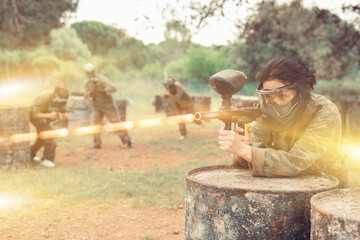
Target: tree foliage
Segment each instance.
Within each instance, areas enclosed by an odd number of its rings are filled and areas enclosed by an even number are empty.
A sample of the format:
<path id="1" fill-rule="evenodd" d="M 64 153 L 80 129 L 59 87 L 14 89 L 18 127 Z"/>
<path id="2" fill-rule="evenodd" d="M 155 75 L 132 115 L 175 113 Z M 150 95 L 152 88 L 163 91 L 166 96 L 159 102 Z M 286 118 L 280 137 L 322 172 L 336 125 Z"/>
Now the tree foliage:
<path id="1" fill-rule="evenodd" d="M 54 1 L 34 0 L 2 0 L 0 6 L 0 47 L 16 49 L 21 48 L 29 48 L 37 46 L 46 41 L 50 32 L 53 28 L 57 28 L 63 25 L 62 19 L 65 19 L 67 13 L 75 11 L 78 5 L 78 0 L 58 0 Z"/>
<path id="2" fill-rule="evenodd" d="M 77 33 L 84 43 L 87 44 L 90 50 L 93 54 L 102 55 L 108 54 L 111 49 L 118 47 L 119 41 L 125 34 L 125 32 L 118 29 L 112 26 L 107 25 L 96 21 L 82 21 L 71 24 L 71 28 L 75 29 Z"/>
<path id="3" fill-rule="evenodd" d="M 86 44 L 85 45 L 77 35 L 75 29 L 63 28 L 59 29 L 55 29 L 51 31 L 50 36 L 50 41 L 49 48 L 50 52 L 57 56 L 59 58 L 66 60 L 75 60 L 80 57 L 87 58 L 91 57 L 91 54 Z"/>
<path id="4" fill-rule="evenodd" d="M 355 19 L 354 19 L 352 24 L 358 27 L 359 30 L 360 26 L 360 3 L 354 4 L 346 4 L 344 3 L 342 7 L 343 12 L 346 13 L 352 13 L 356 15 Z"/>
<path id="5" fill-rule="evenodd" d="M 195 22 L 196 28 L 200 28 L 206 25 L 206 22 L 209 18 L 220 15 L 225 18 L 224 9 L 225 5 L 229 2 L 235 2 L 237 6 L 241 5 L 242 4 L 244 0 L 211 0 L 205 3 L 203 2 L 205 1 L 191 1 L 189 8 L 190 9 L 194 12 L 191 16 L 191 19 L 194 24 Z"/>
<path id="6" fill-rule="evenodd" d="M 227 62 L 225 56 L 224 51 L 220 49 L 219 50 L 215 50 L 205 47 L 200 46 L 192 48 L 188 51 L 187 60 L 185 64 L 186 72 L 186 77 L 194 82 L 198 82 L 207 83 L 210 76 L 219 71 L 227 68 Z"/>
<path id="7" fill-rule="evenodd" d="M 359 44 L 360 34 L 354 27 L 328 11 L 316 8 L 310 9 L 305 9 L 300 2 L 295 1 L 290 4 L 278 5 L 273 1 L 264 1 L 259 3 L 256 11 L 248 20 L 243 30 L 239 40 L 233 47 L 233 62 L 237 63 L 237 67 L 244 70 L 252 79 L 262 63 L 268 59 L 275 56 L 284 55 L 296 56 L 302 59 L 317 70 L 318 76 L 329 79 L 341 78 L 353 67 L 353 63 L 359 61 Z"/>
<path id="8" fill-rule="evenodd" d="M 140 69 L 144 66 L 147 60 L 147 49 L 142 41 L 133 38 L 128 36 L 125 30 L 94 21 L 81 21 L 83 22 L 72 23 L 71 28 L 75 29 L 77 33 L 84 43 L 87 44 L 91 52 L 96 55 L 105 56 L 116 59 L 116 63 L 115 64 L 119 69 L 124 70 L 129 67 L 133 67 Z"/>
<path id="9" fill-rule="evenodd" d="M 122 39 L 121 40 L 117 49 L 111 52 L 111 56 L 116 59 L 117 63 L 117 67 L 122 70 L 129 68 L 141 69 L 146 63 L 147 61 L 151 61 L 152 60 L 148 58 L 148 50 L 146 46 L 144 45 L 142 41 L 128 36 L 127 36 Z"/>
<path id="10" fill-rule="evenodd" d="M 180 58 L 184 58 L 188 49 L 192 46 L 191 40 L 192 36 L 189 29 L 182 22 L 177 20 L 176 20 L 166 22 L 166 29 L 164 33 L 165 41 L 159 43 L 160 62 L 164 65 L 167 65 L 170 61 L 176 60 Z"/>

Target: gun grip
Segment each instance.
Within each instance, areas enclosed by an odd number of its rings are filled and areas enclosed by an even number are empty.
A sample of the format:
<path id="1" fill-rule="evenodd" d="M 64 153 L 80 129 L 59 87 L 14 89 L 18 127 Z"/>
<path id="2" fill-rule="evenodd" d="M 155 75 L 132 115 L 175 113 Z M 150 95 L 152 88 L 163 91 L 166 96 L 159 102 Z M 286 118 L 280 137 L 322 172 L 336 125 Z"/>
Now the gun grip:
<path id="1" fill-rule="evenodd" d="M 249 137 L 250 137 L 250 135 L 248 129 L 248 124 L 244 124 L 244 136 Z"/>
<path id="2" fill-rule="evenodd" d="M 225 125 L 224 130 L 232 131 L 231 130 L 233 129 L 231 129 L 232 123 L 230 122 L 225 122 Z"/>

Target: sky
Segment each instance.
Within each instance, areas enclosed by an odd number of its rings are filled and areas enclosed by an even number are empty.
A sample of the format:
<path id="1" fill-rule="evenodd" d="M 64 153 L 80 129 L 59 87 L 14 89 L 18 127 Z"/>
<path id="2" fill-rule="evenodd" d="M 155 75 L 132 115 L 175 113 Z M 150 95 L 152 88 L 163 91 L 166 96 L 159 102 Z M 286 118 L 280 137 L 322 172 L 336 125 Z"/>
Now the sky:
<path id="1" fill-rule="evenodd" d="M 192 0 L 80 0 L 76 16 L 69 21 L 68 24 L 79 21 L 88 20 L 94 20 L 125 29 L 129 35 L 141 40 L 146 44 L 153 43 L 158 43 L 164 40 L 165 22 L 173 17 L 169 14 L 163 15 L 161 10 L 168 4 L 175 6 L 177 11 L 176 17 L 181 19 L 188 13 L 182 8 Z M 244 8 L 240 8 L 231 3 L 225 6 L 224 12 L 227 18 L 213 18 L 209 20 L 207 25 L 199 31 L 196 31 L 194 27 L 188 26 L 192 33 L 192 41 L 207 46 L 214 45 L 224 45 L 235 40 L 238 32 L 233 22 L 240 17 L 244 19 L 250 13 Z M 350 3 L 358 2 L 358 0 L 347 0 L 343 1 L 335 0 L 304 0 L 304 7 L 312 7 L 315 3 L 318 7 L 328 9 L 345 19 L 350 18 L 342 13 L 340 9 L 343 2 Z M 258 0 L 249 0 L 249 6 L 253 5 Z M 289 0 L 278 0 L 285 3 L 290 1 Z M 201 0 L 202 3 L 210 0 Z"/>

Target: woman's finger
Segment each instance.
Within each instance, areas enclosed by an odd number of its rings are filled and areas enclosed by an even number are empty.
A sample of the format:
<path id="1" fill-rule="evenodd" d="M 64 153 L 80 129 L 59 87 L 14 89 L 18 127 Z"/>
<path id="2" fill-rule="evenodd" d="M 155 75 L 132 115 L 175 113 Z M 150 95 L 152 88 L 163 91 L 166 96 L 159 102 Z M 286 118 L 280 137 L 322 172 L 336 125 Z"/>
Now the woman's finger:
<path id="1" fill-rule="evenodd" d="M 226 146 L 224 145 L 228 146 L 231 146 L 232 144 L 232 142 L 230 141 L 219 141 L 219 143 L 218 141 L 219 145 Z"/>
<path id="2" fill-rule="evenodd" d="M 237 138 L 244 142 L 245 141 L 249 141 L 250 140 L 249 137 L 248 137 L 241 135 L 239 136 L 237 136 Z"/>
<path id="3" fill-rule="evenodd" d="M 244 129 L 240 127 L 237 127 L 236 130 L 236 132 L 240 133 L 240 134 L 244 132 Z"/>
<path id="4" fill-rule="evenodd" d="M 235 135 L 235 132 L 233 131 L 223 130 L 219 130 L 219 135 L 226 136 L 231 135 Z"/>
<path id="5" fill-rule="evenodd" d="M 234 141 L 234 135 L 224 135 L 226 136 L 221 135 L 217 138 L 220 140 L 223 140 Z"/>
<path id="6" fill-rule="evenodd" d="M 229 151 L 229 147 L 227 146 L 220 146 L 220 149 L 227 152 Z"/>

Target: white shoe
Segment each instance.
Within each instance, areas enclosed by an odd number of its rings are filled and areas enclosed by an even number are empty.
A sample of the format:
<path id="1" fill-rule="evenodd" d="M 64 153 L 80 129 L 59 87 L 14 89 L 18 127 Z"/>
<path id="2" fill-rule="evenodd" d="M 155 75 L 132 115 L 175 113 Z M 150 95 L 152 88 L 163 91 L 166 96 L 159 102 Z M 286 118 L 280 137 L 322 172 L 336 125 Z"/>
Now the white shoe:
<path id="1" fill-rule="evenodd" d="M 41 158 L 37 156 L 35 156 L 34 158 L 33 156 L 33 161 L 37 163 L 40 163 L 41 162 Z"/>
<path id="2" fill-rule="evenodd" d="M 180 139 L 181 140 L 185 140 L 187 138 L 184 136 L 180 136 L 179 140 Z"/>
<path id="3" fill-rule="evenodd" d="M 45 167 L 49 167 L 49 168 L 57 166 L 51 161 L 47 160 L 42 160 L 44 161 L 41 161 L 40 165 L 44 166 Z"/>

